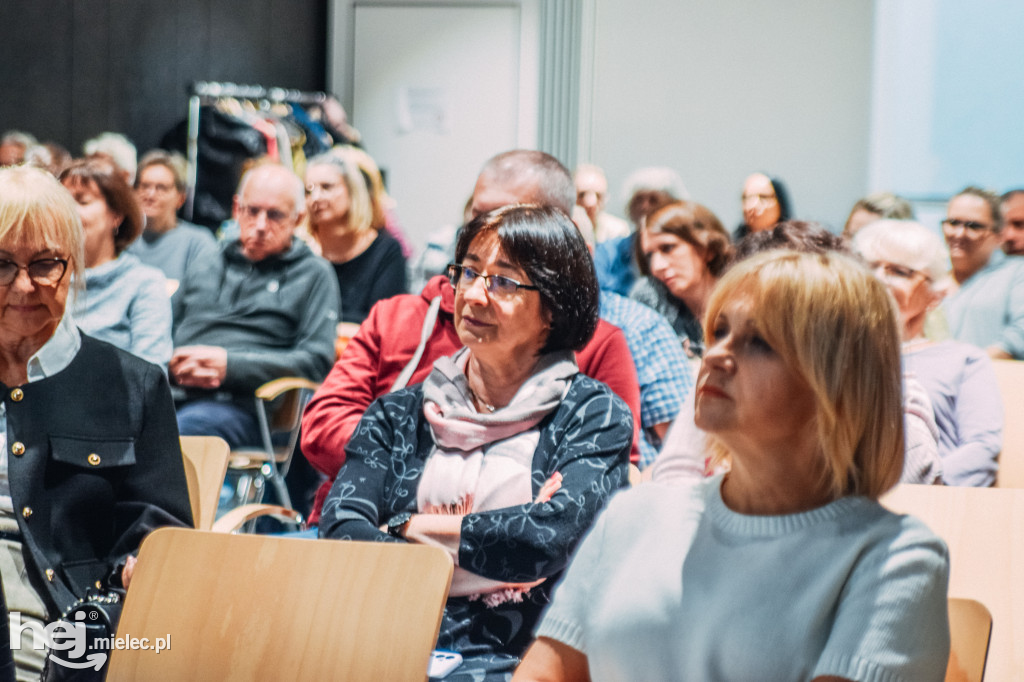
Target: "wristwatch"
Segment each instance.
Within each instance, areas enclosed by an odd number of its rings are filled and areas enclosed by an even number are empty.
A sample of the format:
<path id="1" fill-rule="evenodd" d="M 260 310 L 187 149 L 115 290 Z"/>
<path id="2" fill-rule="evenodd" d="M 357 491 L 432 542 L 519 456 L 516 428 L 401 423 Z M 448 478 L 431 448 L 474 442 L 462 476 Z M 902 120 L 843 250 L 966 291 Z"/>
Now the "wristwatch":
<path id="1" fill-rule="evenodd" d="M 390 536 L 404 539 L 404 532 L 406 527 L 413 515 L 411 512 L 401 512 L 391 517 L 387 524 L 387 531 Z"/>

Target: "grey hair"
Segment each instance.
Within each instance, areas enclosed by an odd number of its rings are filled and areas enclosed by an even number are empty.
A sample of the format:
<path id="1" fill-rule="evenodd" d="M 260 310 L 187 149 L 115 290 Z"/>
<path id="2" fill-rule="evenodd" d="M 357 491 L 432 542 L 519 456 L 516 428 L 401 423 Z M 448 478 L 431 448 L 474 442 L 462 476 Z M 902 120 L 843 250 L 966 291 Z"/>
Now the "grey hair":
<path id="1" fill-rule="evenodd" d="M 488 160 L 480 172 L 480 176 L 489 175 L 498 183 L 519 184 L 530 184 L 534 191 L 529 203 L 556 207 L 569 216 L 575 203 L 576 195 L 575 184 L 569 171 L 559 160 L 547 153 L 535 150 L 511 150 L 497 155 Z"/>
<path id="2" fill-rule="evenodd" d="M 32 134 L 17 130 L 7 130 L 0 138 L 0 144 L 10 143 L 19 144 L 27 149 L 37 144 L 37 140 Z"/>
<path id="3" fill-rule="evenodd" d="M 128 184 L 134 185 L 137 168 L 137 151 L 135 145 L 124 135 L 112 132 L 104 132 L 88 140 L 83 145 L 83 150 L 86 156 L 91 156 L 98 153 L 109 156 L 119 168 L 128 174 Z"/>
<path id="4" fill-rule="evenodd" d="M 304 212 L 305 204 L 305 190 L 303 182 L 294 172 L 282 165 L 274 163 L 257 164 L 245 172 L 240 181 L 236 193 L 236 197 L 241 197 L 250 179 L 257 174 L 270 172 L 281 173 L 289 184 L 289 189 L 292 194 L 294 205 L 292 218 Z"/>
<path id="5" fill-rule="evenodd" d="M 623 186 L 623 193 L 628 203 L 637 192 L 652 192 L 657 191 L 667 193 L 677 200 L 689 200 L 690 196 L 679 174 L 669 167 L 645 167 L 633 171 L 627 178 Z"/>
<path id="6" fill-rule="evenodd" d="M 855 235 L 852 243 L 853 249 L 869 262 L 883 260 L 907 267 L 924 273 L 930 278 L 932 291 L 943 289 L 950 270 L 950 265 L 946 248 L 938 234 L 916 221 L 888 219 L 881 219 L 866 226 Z"/>

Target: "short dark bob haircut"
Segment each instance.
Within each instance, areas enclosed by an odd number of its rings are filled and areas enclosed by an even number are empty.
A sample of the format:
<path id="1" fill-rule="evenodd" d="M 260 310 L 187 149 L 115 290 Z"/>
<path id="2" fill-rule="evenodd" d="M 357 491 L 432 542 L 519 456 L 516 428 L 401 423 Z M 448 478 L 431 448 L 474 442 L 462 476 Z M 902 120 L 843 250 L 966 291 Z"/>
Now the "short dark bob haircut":
<path id="1" fill-rule="evenodd" d="M 592 259 L 583 237 L 568 216 L 558 208 L 527 204 L 520 204 L 503 207 L 477 217 L 462 229 L 456 247 L 455 255 L 456 263 L 462 263 L 473 241 L 487 232 L 495 232 L 502 251 L 513 264 L 522 269 L 533 285 L 538 287 L 542 305 L 551 317 L 550 329 L 541 353 L 582 349 L 592 338 L 598 323 L 599 289 Z"/>

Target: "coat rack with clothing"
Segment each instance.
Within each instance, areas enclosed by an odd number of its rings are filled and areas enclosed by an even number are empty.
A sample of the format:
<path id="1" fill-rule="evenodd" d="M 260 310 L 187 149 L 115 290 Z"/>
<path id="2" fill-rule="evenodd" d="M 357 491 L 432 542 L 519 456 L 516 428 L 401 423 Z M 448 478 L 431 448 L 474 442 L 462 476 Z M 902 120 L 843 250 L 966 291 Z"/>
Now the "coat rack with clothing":
<path id="1" fill-rule="evenodd" d="M 183 213 L 185 219 L 215 229 L 231 216 L 232 198 L 242 174 L 252 160 L 265 157 L 290 167 L 302 176 L 307 158 L 347 139 L 328 124 L 323 105 L 333 98 L 325 92 L 204 81 L 194 83 L 190 89 L 188 117 L 164 138 L 164 147 L 186 152 L 189 164 L 187 198 Z"/>

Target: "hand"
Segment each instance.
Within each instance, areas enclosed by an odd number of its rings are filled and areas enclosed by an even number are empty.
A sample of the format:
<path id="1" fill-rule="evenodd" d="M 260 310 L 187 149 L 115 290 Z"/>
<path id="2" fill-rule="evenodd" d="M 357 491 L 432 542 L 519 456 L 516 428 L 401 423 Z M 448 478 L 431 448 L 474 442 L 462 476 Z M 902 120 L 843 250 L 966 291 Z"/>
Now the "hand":
<path id="1" fill-rule="evenodd" d="M 986 351 L 990 358 L 995 359 L 1013 359 L 1012 355 L 998 346 L 991 346 L 986 349 Z"/>
<path id="2" fill-rule="evenodd" d="M 169 374 L 178 385 L 212 389 L 220 387 L 226 377 L 227 363 L 227 352 L 224 348 L 213 346 L 185 346 L 175 349 L 169 364 Z"/>
<path id="3" fill-rule="evenodd" d="M 543 485 L 534 501 L 535 505 L 549 501 L 560 488 L 562 480 L 562 475 L 557 470 Z"/>
<path id="4" fill-rule="evenodd" d="M 126 559 L 125 564 L 122 570 L 121 578 L 122 584 L 125 589 L 128 589 L 130 583 L 133 576 L 135 566 L 137 562 L 137 557 L 130 555 Z"/>

